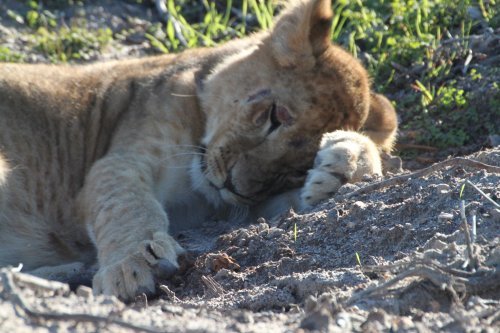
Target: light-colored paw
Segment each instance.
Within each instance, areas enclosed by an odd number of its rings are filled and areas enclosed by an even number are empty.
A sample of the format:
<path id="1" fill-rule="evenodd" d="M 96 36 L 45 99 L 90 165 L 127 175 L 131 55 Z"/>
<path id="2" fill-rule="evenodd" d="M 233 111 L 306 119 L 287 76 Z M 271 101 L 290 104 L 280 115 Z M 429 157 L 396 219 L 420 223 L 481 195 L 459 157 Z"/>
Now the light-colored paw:
<path id="1" fill-rule="evenodd" d="M 348 182 L 356 182 L 361 180 L 364 175 L 382 175 L 381 162 L 378 150 L 374 143 L 367 137 L 357 132 L 345 131 L 336 131 L 324 134 L 320 145 L 320 149 L 317 153 L 313 169 L 309 170 L 308 176 L 301 192 L 301 203 L 302 207 L 308 207 L 316 204 L 323 200 L 329 198 L 338 191 L 341 186 Z"/>
<path id="2" fill-rule="evenodd" d="M 155 276 L 159 274 L 166 275 L 174 273 L 178 267 L 177 258 L 184 251 L 180 245 L 169 235 L 163 232 L 156 232 L 153 236 L 153 240 L 146 240 L 141 242 L 119 260 L 110 264 L 100 267 L 93 280 L 93 288 L 95 294 L 99 294 L 114 295 L 124 300 L 130 300 L 141 292 L 152 293 L 155 291 Z"/>
<path id="3" fill-rule="evenodd" d="M 302 206 L 305 207 L 313 206 L 321 201 L 331 197 L 346 182 L 344 174 L 338 173 L 333 173 L 320 169 L 311 169 L 309 173 L 307 180 L 301 192 L 301 198 Z"/>

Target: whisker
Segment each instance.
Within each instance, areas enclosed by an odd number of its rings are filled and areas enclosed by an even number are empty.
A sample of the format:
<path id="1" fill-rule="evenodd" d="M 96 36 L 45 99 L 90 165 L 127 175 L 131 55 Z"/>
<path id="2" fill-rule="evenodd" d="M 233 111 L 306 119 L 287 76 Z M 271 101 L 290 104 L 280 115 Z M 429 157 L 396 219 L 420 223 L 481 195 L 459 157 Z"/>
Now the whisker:
<path id="1" fill-rule="evenodd" d="M 185 153 L 181 153 L 170 155 L 168 155 L 160 160 L 160 162 L 163 162 L 171 158 L 173 158 L 181 156 L 200 156 L 202 157 L 207 155 L 205 153 L 193 152 L 183 152 Z"/>
<path id="2" fill-rule="evenodd" d="M 194 97 L 197 95 L 187 94 L 182 94 L 174 93 L 170 93 L 171 96 L 180 97 Z"/>
<path id="3" fill-rule="evenodd" d="M 206 147 L 198 145 L 182 144 L 168 144 L 164 146 L 171 147 L 179 147 L 194 148 L 199 149 L 203 151 L 206 151 Z"/>

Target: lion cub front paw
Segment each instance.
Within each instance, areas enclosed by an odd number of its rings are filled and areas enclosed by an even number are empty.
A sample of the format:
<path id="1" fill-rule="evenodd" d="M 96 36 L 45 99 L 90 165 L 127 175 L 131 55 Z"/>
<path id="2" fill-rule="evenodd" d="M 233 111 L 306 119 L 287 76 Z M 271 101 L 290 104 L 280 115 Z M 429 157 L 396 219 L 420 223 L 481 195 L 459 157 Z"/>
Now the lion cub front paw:
<path id="1" fill-rule="evenodd" d="M 118 260 L 110 264 L 100 267 L 93 279 L 93 288 L 95 294 L 99 294 L 114 295 L 124 300 L 130 300 L 140 293 L 144 292 L 149 293 L 154 293 L 155 289 L 155 276 L 162 275 L 162 276 L 174 274 L 178 267 L 177 259 L 178 255 L 184 252 L 181 246 L 169 235 L 163 232 L 155 232 L 152 240 L 145 240 L 141 242 Z"/>
<path id="2" fill-rule="evenodd" d="M 319 150 L 316 156 L 313 169 L 309 170 L 305 184 L 301 192 L 301 203 L 303 207 L 308 207 L 332 196 L 343 185 L 348 182 L 356 182 L 361 180 L 364 175 L 369 175 L 382 174 L 381 162 L 378 150 L 376 146 L 368 137 L 356 132 L 339 130 L 334 132 L 324 134 L 321 141 Z"/>

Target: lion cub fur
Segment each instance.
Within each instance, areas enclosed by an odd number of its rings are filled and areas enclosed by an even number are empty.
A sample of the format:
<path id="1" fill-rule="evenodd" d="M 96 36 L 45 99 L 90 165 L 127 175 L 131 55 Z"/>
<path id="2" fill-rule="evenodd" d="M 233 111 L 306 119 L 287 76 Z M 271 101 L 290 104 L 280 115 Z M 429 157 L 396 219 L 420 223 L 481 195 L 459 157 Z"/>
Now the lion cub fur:
<path id="1" fill-rule="evenodd" d="M 391 151 L 397 126 L 395 111 L 385 97 L 371 92 L 368 75 L 362 65 L 348 53 L 330 42 L 331 2 L 326 0 L 293 0 L 283 9 L 273 29 L 214 48 L 194 49 L 178 54 L 76 66 L 13 64 L 0 64 L 0 266 L 22 263 L 27 271 L 43 267 L 97 262 L 99 268 L 93 279 L 94 292 L 115 295 L 127 300 L 144 291 L 154 292 L 156 269 L 171 271 L 177 267 L 177 257 L 183 250 L 169 234 L 169 226 L 181 228 L 216 212 L 235 206 L 254 206 L 272 196 L 302 185 L 318 151 L 321 162 L 311 171 L 302 193 L 304 204 L 312 204 L 335 191 L 341 182 L 358 180 L 362 173 L 381 173 L 376 149 Z M 372 141 L 354 131 L 364 131 Z M 327 180 L 320 186 L 318 179 Z"/>

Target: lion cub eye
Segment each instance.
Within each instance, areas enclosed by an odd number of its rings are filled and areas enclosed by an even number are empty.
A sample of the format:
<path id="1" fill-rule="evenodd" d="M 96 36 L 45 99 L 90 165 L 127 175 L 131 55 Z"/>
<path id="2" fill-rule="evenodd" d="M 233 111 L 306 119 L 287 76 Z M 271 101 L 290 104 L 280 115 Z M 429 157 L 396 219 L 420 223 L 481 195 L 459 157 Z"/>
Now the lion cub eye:
<path id="1" fill-rule="evenodd" d="M 268 133 L 270 133 L 277 129 L 279 126 L 283 125 L 288 126 L 292 124 L 293 123 L 293 119 L 288 110 L 286 107 L 273 103 L 270 109 L 270 119 L 271 125 L 268 131 Z"/>
<path id="2" fill-rule="evenodd" d="M 268 134 L 271 133 L 278 128 L 281 124 L 281 123 L 277 116 L 277 108 L 276 103 L 273 103 L 269 110 L 270 117 L 269 115 L 271 125 L 268 131 Z"/>
<path id="3" fill-rule="evenodd" d="M 287 108 L 272 101 L 271 105 L 268 104 L 267 108 L 264 107 L 263 103 L 259 103 L 253 106 L 254 111 L 253 112 L 252 121 L 256 126 L 261 127 L 265 125 L 269 122 L 269 127 L 267 131 L 267 135 L 274 131 L 282 125 L 288 126 L 293 123 L 293 119 L 289 112 Z"/>

